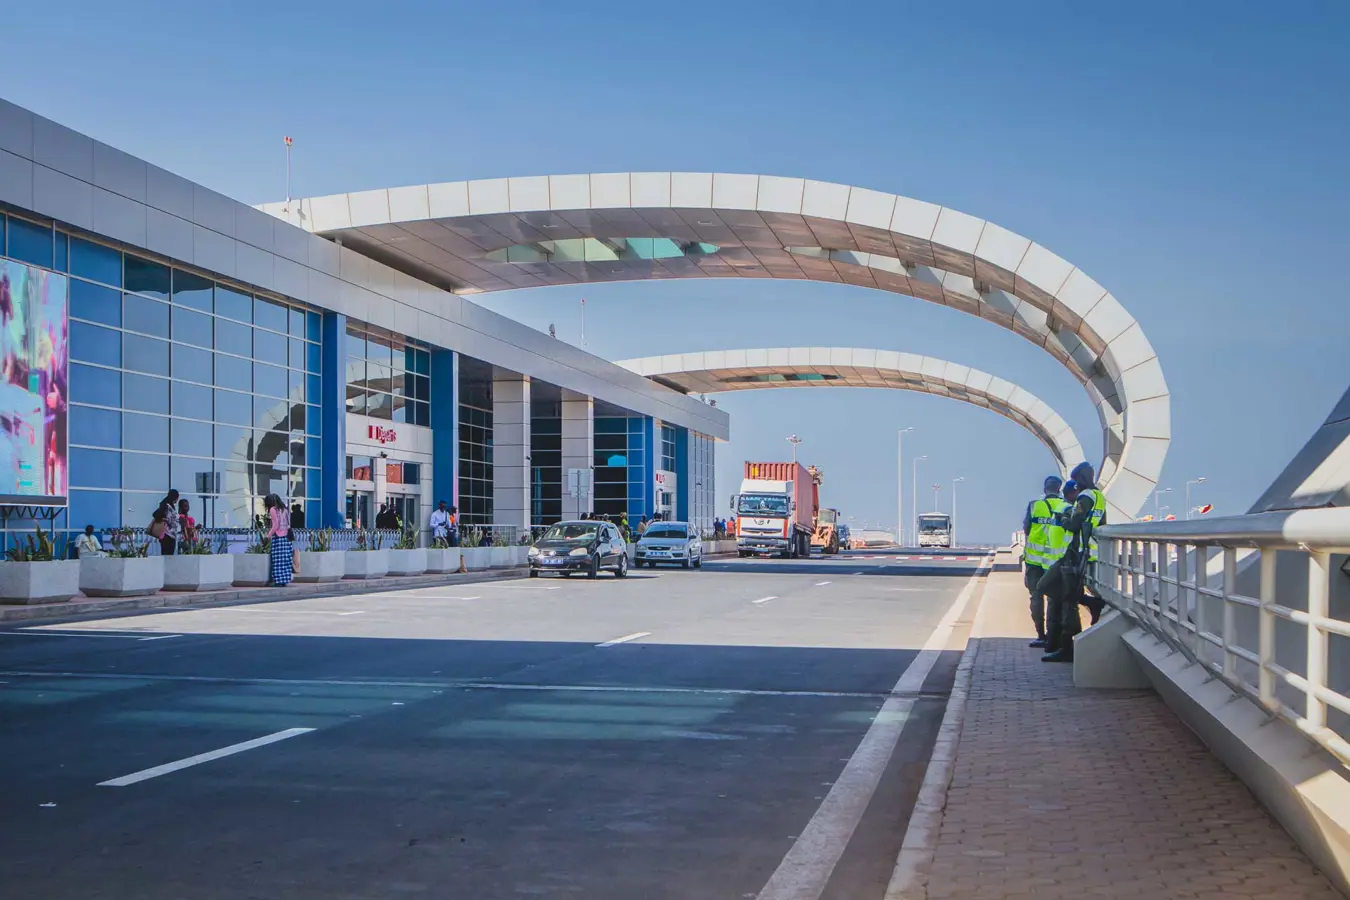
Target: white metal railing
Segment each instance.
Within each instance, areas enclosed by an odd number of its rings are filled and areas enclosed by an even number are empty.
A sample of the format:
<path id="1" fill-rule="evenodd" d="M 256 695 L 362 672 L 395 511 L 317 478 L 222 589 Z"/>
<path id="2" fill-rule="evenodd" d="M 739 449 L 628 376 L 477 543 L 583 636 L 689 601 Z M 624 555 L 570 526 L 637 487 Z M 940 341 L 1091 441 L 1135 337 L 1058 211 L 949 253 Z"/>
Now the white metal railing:
<path id="1" fill-rule="evenodd" d="M 1350 581 L 1332 557 L 1350 553 L 1350 508 L 1325 508 L 1178 522 L 1106 526 L 1098 531 L 1099 560 L 1091 580 L 1103 599 L 1233 688 L 1289 722 L 1343 761 L 1350 763 Z"/>

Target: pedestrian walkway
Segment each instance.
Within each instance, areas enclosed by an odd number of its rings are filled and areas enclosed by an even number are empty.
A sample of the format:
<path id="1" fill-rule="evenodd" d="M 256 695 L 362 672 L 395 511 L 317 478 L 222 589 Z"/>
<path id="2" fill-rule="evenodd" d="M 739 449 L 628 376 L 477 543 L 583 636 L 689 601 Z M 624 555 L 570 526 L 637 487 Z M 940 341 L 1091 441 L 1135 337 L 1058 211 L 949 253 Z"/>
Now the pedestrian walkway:
<path id="1" fill-rule="evenodd" d="M 1071 665 L 1039 663 L 1040 651 L 1026 646 L 1034 636 L 1019 572 L 993 572 L 974 628 L 968 699 L 925 889 L 909 894 L 929 900 L 1132 898 L 1155 900 L 1254 897 L 1330 900 L 1342 897 L 1247 790 L 1152 691 L 1099 691 L 1074 688 Z"/>

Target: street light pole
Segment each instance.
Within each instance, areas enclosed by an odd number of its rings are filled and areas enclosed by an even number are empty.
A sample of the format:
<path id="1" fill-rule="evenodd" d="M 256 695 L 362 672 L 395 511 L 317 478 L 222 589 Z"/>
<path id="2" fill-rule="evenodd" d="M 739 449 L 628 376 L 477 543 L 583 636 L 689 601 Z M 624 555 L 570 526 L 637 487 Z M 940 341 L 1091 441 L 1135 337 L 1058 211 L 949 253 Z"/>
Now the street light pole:
<path id="1" fill-rule="evenodd" d="M 1199 477 L 1186 482 L 1186 508 L 1185 519 L 1190 520 L 1192 516 L 1191 496 L 1190 491 L 1192 485 L 1204 483 L 1208 480 L 1204 477 Z"/>
<path id="2" fill-rule="evenodd" d="M 912 534 L 915 540 L 915 546 L 918 546 L 918 537 L 919 533 L 918 529 L 917 494 L 917 468 L 919 462 L 929 458 L 925 455 L 914 458 L 913 462 L 912 501 L 914 509 L 913 530 Z"/>
<path id="3" fill-rule="evenodd" d="M 913 426 L 899 429 L 897 436 L 897 547 L 903 547 L 903 523 L 904 519 L 903 502 L 903 433 L 914 431 Z"/>
<path id="4" fill-rule="evenodd" d="M 797 446 L 803 441 L 796 434 L 792 434 L 785 439 L 792 445 L 793 462 L 795 466 L 797 462 Z"/>
<path id="5" fill-rule="evenodd" d="M 934 501 L 933 508 L 935 512 L 940 509 L 939 498 L 940 484 L 935 483 L 932 485 L 934 492 Z"/>
<path id="6" fill-rule="evenodd" d="M 953 549 L 957 546 L 956 532 L 957 522 L 957 484 L 964 482 L 964 476 L 954 478 L 952 484 L 953 488 L 952 497 L 952 514 L 950 530 L 950 537 L 951 545 Z"/>
<path id="7" fill-rule="evenodd" d="M 1160 518 L 1161 511 L 1160 508 L 1160 494 L 1169 493 L 1174 489 L 1170 488 L 1159 489 L 1154 492 L 1155 508 L 1155 519 Z"/>

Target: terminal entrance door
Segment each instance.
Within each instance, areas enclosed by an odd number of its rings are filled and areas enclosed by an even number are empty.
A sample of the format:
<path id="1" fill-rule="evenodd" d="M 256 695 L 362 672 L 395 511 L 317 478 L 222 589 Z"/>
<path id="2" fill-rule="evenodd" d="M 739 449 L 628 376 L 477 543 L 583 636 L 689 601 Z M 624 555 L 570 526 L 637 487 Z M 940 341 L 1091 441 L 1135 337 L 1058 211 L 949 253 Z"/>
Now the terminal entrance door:
<path id="1" fill-rule="evenodd" d="M 396 494 L 391 493 L 388 497 L 388 501 L 396 512 L 405 530 L 411 528 L 419 531 L 421 526 L 419 515 L 419 501 L 416 496 Z"/>
<path id="2" fill-rule="evenodd" d="M 372 505 L 373 491 L 348 491 L 346 498 L 346 519 L 350 527 L 358 529 L 368 529 L 374 527 L 374 519 L 372 511 Z"/>

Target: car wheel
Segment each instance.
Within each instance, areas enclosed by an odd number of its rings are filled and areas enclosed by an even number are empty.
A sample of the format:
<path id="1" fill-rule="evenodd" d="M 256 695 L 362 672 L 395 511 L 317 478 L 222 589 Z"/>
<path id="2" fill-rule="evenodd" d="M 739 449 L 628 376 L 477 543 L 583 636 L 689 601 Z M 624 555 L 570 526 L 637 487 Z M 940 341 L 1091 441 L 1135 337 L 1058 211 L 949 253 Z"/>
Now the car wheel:
<path id="1" fill-rule="evenodd" d="M 599 570 L 599 557 L 598 554 L 592 557 L 590 566 L 586 573 L 588 578 L 594 579 L 598 576 Z"/>
<path id="2" fill-rule="evenodd" d="M 617 578 L 624 578 L 628 573 L 628 566 L 627 555 L 620 556 L 618 567 L 616 568 L 614 573 Z"/>
<path id="3" fill-rule="evenodd" d="M 531 569 L 528 574 L 528 578 L 539 578 L 539 571 L 535 569 Z"/>
<path id="4" fill-rule="evenodd" d="M 559 573 L 562 577 L 567 578 L 571 577 L 572 573 L 568 571 L 563 571 Z"/>
<path id="5" fill-rule="evenodd" d="M 701 568 L 702 563 L 702 559 L 701 555 L 694 559 L 693 565 L 695 569 Z"/>

